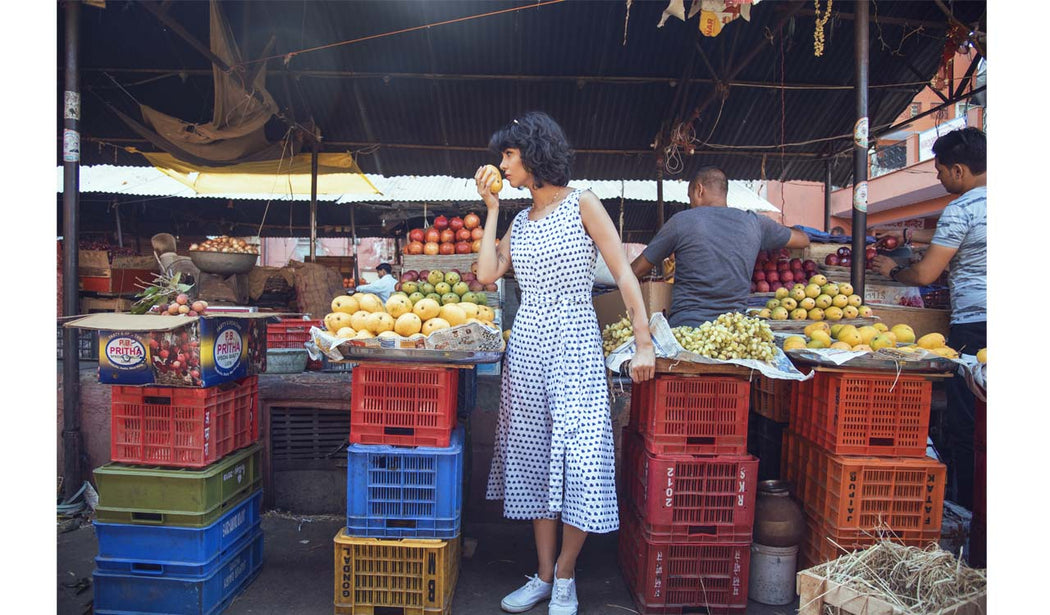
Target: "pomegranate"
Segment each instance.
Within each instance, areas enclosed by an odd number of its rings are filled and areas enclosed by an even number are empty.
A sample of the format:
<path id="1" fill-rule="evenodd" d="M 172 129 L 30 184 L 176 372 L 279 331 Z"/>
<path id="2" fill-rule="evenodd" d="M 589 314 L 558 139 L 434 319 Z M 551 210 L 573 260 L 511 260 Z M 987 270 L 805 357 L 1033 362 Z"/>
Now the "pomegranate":
<path id="1" fill-rule="evenodd" d="M 468 229 L 462 228 L 455 232 L 455 237 L 456 241 L 470 241 L 472 238 L 472 231 Z"/>
<path id="2" fill-rule="evenodd" d="M 442 215 L 435 217 L 433 225 L 437 230 L 442 231 L 449 227 L 449 219 Z"/>
<path id="3" fill-rule="evenodd" d="M 757 271 L 753 273 L 752 279 L 756 282 L 763 281 L 766 279 L 765 274 L 765 272 L 761 271 Z"/>
<path id="4" fill-rule="evenodd" d="M 463 240 L 459 242 L 455 243 L 455 254 L 467 254 L 471 253 L 471 245 Z"/>
<path id="5" fill-rule="evenodd" d="M 473 213 L 465 215 L 463 219 L 464 228 L 473 229 L 479 227 L 481 223 L 480 217 Z"/>
<path id="6" fill-rule="evenodd" d="M 474 240 L 471 244 L 471 252 L 474 253 L 479 253 L 481 250 L 481 241 L 480 239 L 478 240 Z"/>
<path id="7" fill-rule="evenodd" d="M 418 242 L 423 243 L 425 238 L 425 231 L 421 228 L 417 228 L 411 230 L 409 234 L 409 240 Z"/>
<path id="8" fill-rule="evenodd" d="M 825 258 L 825 264 L 832 266 L 839 266 L 840 262 L 840 257 L 836 254 L 828 254 Z"/>
<path id="9" fill-rule="evenodd" d="M 779 273 L 776 271 L 768 271 L 766 274 L 766 281 L 770 283 L 779 282 L 780 280 Z"/>
<path id="10" fill-rule="evenodd" d="M 471 230 L 471 240 L 481 240 L 484 235 L 484 229 L 481 227 L 477 227 Z"/>
<path id="11" fill-rule="evenodd" d="M 449 228 L 454 231 L 458 232 L 459 230 L 463 228 L 463 219 L 457 216 L 450 219 L 449 222 Z"/>
<path id="12" fill-rule="evenodd" d="M 422 254 L 424 251 L 424 246 L 422 242 L 418 241 L 411 241 L 408 246 L 408 253 L 414 255 Z"/>
<path id="13" fill-rule="evenodd" d="M 801 258 L 792 258 L 789 262 L 791 269 L 795 269 L 797 268 L 801 269 L 803 264 Z"/>
<path id="14" fill-rule="evenodd" d="M 779 273 L 780 281 L 785 284 L 793 283 L 795 280 L 794 274 L 790 271 L 784 271 Z"/>
<path id="15" fill-rule="evenodd" d="M 451 242 L 442 242 L 439 246 L 439 253 L 442 255 L 449 255 L 454 254 L 456 250 L 455 245 Z"/>
<path id="16" fill-rule="evenodd" d="M 439 244 L 440 243 L 428 241 L 423 247 L 423 253 L 429 255 L 435 255 L 439 254 L 440 249 Z"/>
<path id="17" fill-rule="evenodd" d="M 756 291 L 764 293 L 766 292 L 770 292 L 770 288 L 769 283 L 763 280 L 763 281 L 756 282 Z"/>
<path id="18" fill-rule="evenodd" d="M 456 240 L 456 232 L 450 229 L 446 228 L 440 232 L 440 243 L 454 243 Z"/>
<path id="19" fill-rule="evenodd" d="M 435 228 L 431 227 L 425 231 L 424 239 L 425 243 L 439 243 L 441 238 L 441 232 Z"/>

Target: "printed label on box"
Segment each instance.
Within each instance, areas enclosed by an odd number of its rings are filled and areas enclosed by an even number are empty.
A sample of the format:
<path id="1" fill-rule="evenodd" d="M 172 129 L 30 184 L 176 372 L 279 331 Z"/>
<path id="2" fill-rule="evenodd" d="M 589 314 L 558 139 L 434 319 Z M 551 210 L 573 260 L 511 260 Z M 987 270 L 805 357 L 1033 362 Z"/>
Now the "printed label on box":
<path id="1" fill-rule="evenodd" d="M 134 332 L 99 332 L 99 381 L 131 385 L 152 383 L 154 379 L 150 365 L 149 347 L 143 343 Z"/>

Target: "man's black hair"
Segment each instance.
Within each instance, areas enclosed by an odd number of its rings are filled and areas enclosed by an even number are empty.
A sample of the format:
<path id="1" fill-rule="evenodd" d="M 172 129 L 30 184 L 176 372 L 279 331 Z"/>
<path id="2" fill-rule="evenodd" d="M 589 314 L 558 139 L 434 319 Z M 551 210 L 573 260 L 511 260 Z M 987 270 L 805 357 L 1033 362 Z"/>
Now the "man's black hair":
<path id="1" fill-rule="evenodd" d="M 535 187 L 539 188 L 549 183 L 556 186 L 565 186 L 569 182 L 574 154 L 562 129 L 553 118 L 542 112 L 528 112 L 494 133 L 490 139 L 489 148 L 493 153 L 500 154 L 509 147 L 519 149 L 522 162 L 526 170 L 531 173 L 535 181 Z"/>
<path id="2" fill-rule="evenodd" d="M 377 266 L 377 271 L 381 270 L 385 270 L 386 273 L 389 274 L 392 272 L 392 267 L 387 263 L 382 263 Z"/>
<path id="3" fill-rule="evenodd" d="M 938 138 L 934 143 L 932 149 L 938 163 L 944 166 L 950 167 L 955 164 L 966 165 L 975 176 L 986 172 L 986 138 L 985 133 L 974 127 L 968 127 L 963 129 L 952 131 Z"/>
<path id="4" fill-rule="evenodd" d="M 727 195 L 729 186 L 727 177 L 724 171 L 718 167 L 709 165 L 698 168 L 694 174 L 688 185 L 688 189 L 691 194 L 697 184 L 703 185 L 705 189 L 710 191 L 716 194 Z"/>

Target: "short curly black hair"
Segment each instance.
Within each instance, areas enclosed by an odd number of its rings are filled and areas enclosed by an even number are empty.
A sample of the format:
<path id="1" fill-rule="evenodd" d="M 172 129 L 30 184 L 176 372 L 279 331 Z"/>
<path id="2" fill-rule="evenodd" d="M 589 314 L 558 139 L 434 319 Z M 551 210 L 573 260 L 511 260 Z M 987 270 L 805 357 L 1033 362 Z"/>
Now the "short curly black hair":
<path id="1" fill-rule="evenodd" d="M 955 164 L 961 164 L 967 166 L 972 174 L 979 175 L 986 172 L 986 134 L 973 126 L 945 133 L 935 141 L 932 147 L 937 162 L 944 166 L 950 167 Z"/>
<path id="2" fill-rule="evenodd" d="M 548 183 L 557 186 L 565 186 L 569 182 L 574 154 L 562 129 L 555 120 L 545 113 L 532 111 L 519 117 L 493 134 L 489 143 L 489 148 L 493 153 L 500 154 L 508 148 L 519 149 L 524 167 L 533 175 L 536 189 Z"/>

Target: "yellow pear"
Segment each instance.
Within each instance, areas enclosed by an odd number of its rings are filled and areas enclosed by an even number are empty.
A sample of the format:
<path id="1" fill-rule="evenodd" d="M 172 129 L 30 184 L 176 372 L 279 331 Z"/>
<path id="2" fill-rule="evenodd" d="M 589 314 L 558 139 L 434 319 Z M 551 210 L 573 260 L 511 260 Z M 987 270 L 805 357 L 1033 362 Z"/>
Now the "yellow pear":
<path id="1" fill-rule="evenodd" d="M 921 347 L 929 350 L 934 348 L 943 347 L 945 344 L 945 339 L 943 335 L 934 331 L 919 338 L 916 343 Z"/>
<path id="2" fill-rule="evenodd" d="M 882 348 L 891 348 L 895 347 L 894 341 L 885 333 L 880 333 L 873 338 L 870 343 L 870 347 L 876 351 Z"/>
<path id="3" fill-rule="evenodd" d="M 402 315 L 395 320 L 394 331 L 402 336 L 407 337 L 420 332 L 422 328 L 422 321 L 418 315 L 410 312 Z"/>
<path id="4" fill-rule="evenodd" d="M 783 345 L 783 350 L 785 351 L 804 348 L 806 347 L 806 341 L 803 337 L 796 335 L 785 338 Z"/>
<path id="5" fill-rule="evenodd" d="M 894 333 L 898 341 L 902 343 L 910 344 L 916 342 L 916 337 L 913 329 L 908 324 L 896 324 L 889 330 Z"/>
<path id="6" fill-rule="evenodd" d="M 870 345 L 872 340 L 880 333 L 879 329 L 870 325 L 865 325 L 858 328 L 858 331 L 861 336 L 861 343 Z"/>
<path id="7" fill-rule="evenodd" d="M 331 308 L 333 312 L 342 312 L 348 314 L 352 314 L 360 309 L 357 299 L 350 296 L 343 295 L 337 297 L 332 301 Z"/>
<path id="8" fill-rule="evenodd" d="M 809 336 L 813 340 L 817 340 L 821 341 L 824 345 L 824 347 L 829 347 L 833 344 L 830 336 L 828 332 L 821 330 L 816 330 Z"/>
<path id="9" fill-rule="evenodd" d="M 982 347 L 976 354 L 977 361 L 980 363 L 986 363 L 986 359 L 987 349 Z"/>
<path id="10" fill-rule="evenodd" d="M 812 332 L 816 330 L 821 330 L 830 333 L 831 328 L 829 324 L 825 321 L 818 321 L 808 325 L 804 328 L 804 332 L 806 336 L 812 336 Z"/>
<path id="11" fill-rule="evenodd" d="M 838 332 L 835 339 L 848 343 L 852 346 L 863 343 L 863 340 L 857 328 L 853 325 L 844 325 Z"/>
<path id="12" fill-rule="evenodd" d="M 878 332 L 885 332 L 889 330 L 889 329 L 885 323 L 881 322 L 876 322 L 870 326 L 874 327 Z"/>

